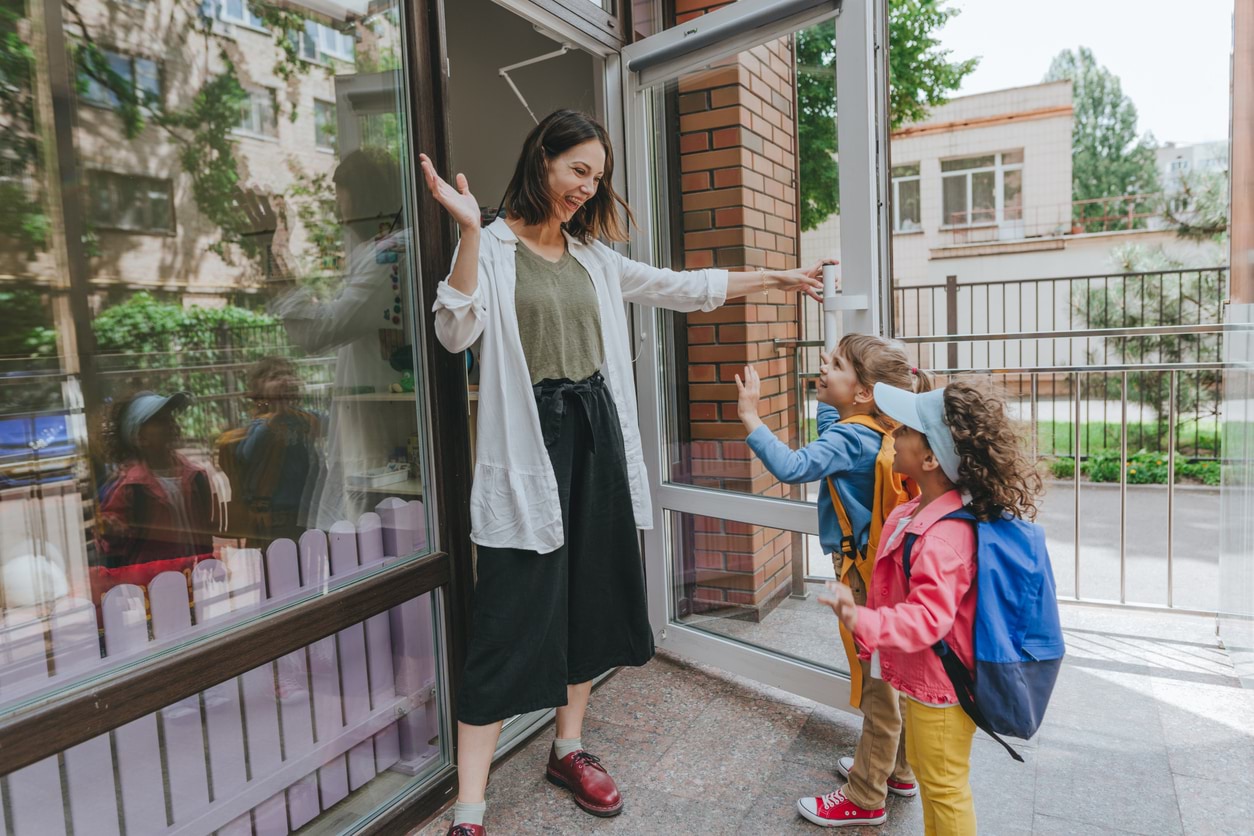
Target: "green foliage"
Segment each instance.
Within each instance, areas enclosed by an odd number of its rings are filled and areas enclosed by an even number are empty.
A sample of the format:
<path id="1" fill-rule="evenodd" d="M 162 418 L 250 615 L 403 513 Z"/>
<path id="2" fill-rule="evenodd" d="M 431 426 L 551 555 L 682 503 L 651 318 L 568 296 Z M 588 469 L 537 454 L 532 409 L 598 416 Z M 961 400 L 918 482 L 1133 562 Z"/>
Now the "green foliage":
<path id="1" fill-rule="evenodd" d="M 1054 478 L 1063 479 L 1069 479 L 1074 477 L 1074 459 L 1068 458 L 1057 458 L 1049 460 L 1049 471 Z"/>
<path id="2" fill-rule="evenodd" d="M 941 49 L 936 33 L 952 18 L 960 13 L 960 9 L 947 7 L 946 0 L 892 0 L 889 7 L 890 128 L 895 129 L 906 123 L 920 121 L 926 117 L 930 109 L 945 102 L 949 93 L 958 89 L 964 78 L 976 69 L 979 58 L 972 58 L 962 61 L 949 61 L 950 50 Z"/>
<path id="3" fill-rule="evenodd" d="M 27 289 L 0 290 L 0 357 L 53 357 L 56 353 L 55 333 L 52 329 L 51 313 L 42 295 L 38 291 Z"/>
<path id="4" fill-rule="evenodd" d="M 342 266 L 345 258 L 343 228 L 339 220 L 334 186 L 327 174 L 309 174 L 293 158 L 288 164 L 294 179 L 287 192 L 289 203 L 295 206 L 297 216 L 305 231 L 308 244 L 305 252 L 295 254 L 299 262 L 302 285 L 310 287 L 316 296 L 330 296 L 342 279 Z"/>
<path id="5" fill-rule="evenodd" d="M 1160 189 L 1154 139 L 1150 133 L 1138 138 L 1136 106 L 1123 92 L 1119 78 L 1097 62 L 1090 48 L 1081 47 L 1076 50 L 1065 50 L 1054 57 L 1044 81 L 1071 80 L 1073 88 L 1073 202 L 1157 193 Z M 1112 228 L 1105 216 L 1127 213 L 1127 204 L 1094 203 L 1075 207 L 1072 217 L 1089 232 Z M 1147 200 L 1139 200 L 1131 207 L 1134 213 L 1151 213 L 1155 207 Z M 1144 218 L 1131 223 L 1134 228 L 1144 226 Z"/>
<path id="6" fill-rule="evenodd" d="M 141 359 L 140 363 L 163 362 L 158 354 L 216 348 L 221 344 L 220 332 L 225 330 L 272 325 L 276 323 L 274 317 L 236 306 L 217 308 L 195 306 L 185 307 L 178 303 L 164 302 L 146 292 L 138 292 L 119 304 L 107 308 L 92 322 L 99 349 L 103 353 L 120 353 L 155 356 Z M 175 358 L 176 363 L 183 363 L 185 358 Z"/>
<path id="7" fill-rule="evenodd" d="M 1178 238 L 1196 241 L 1211 241 L 1221 244 L 1226 242 L 1229 225 L 1229 178 L 1226 171 L 1190 171 L 1180 178 L 1174 190 L 1162 199 L 1161 214 L 1175 227 Z"/>
<path id="8" fill-rule="evenodd" d="M 20 179 L 30 178 L 34 188 L 11 182 L 0 184 L 0 235 L 13 240 L 33 258 L 36 250 L 43 249 L 47 243 L 50 221 L 44 209 L 38 133 L 35 119 L 33 81 L 35 61 L 33 51 L 18 29 L 24 14 L 24 4 L 15 0 L 1 0 L 0 5 L 0 165 L 6 169 L 0 173 L 18 175 Z"/>
<path id="9" fill-rule="evenodd" d="M 1191 269 L 1159 250 L 1148 252 L 1134 245 L 1114 249 L 1112 255 L 1121 268 L 1136 275 L 1073 283 L 1071 304 L 1079 320 L 1091 329 L 1189 325 L 1221 322 L 1225 273 L 1217 269 Z M 1104 362 L 1108 350 L 1118 362 L 1130 364 L 1185 363 L 1220 359 L 1219 334 L 1186 333 L 1101 340 L 1090 356 L 1090 362 Z M 1183 412 L 1217 407 L 1221 373 L 1217 371 L 1179 372 L 1176 407 Z M 1129 375 L 1129 398 L 1164 415 L 1169 407 L 1170 375 L 1166 372 L 1136 372 Z M 1094 396 L 1120 398 L 1122 384 L 1119 375 L 1090 376 L 1089 385 L 1099 387 Z"/>
<path id="10" fill-rule="evenodd" d="M 1168 480 L 1168 460 L 1166 455 L 1139 450 L 1125 462 L 1121 460 L 1118 451 L 1103 451 L 1088 458 L 1082 465 L 1082 471 L 1091 481 L 1109 483 L 1120 481 L 1121 472 L 1126 473 L 1127 483 L 1135 485 L 1166 484 Z M 1193 461 L 1177 459 L 1175 478 L 1177 484 L 1184 482 L 1198 482 L 1208 485 L 1218 485 L 1220 481 L 1220 464 L 1213 461 Z"/>
<path id="11" fill-rule="evenodd" d="M 247 219 L 236 205 L 235 195 L 240 179 L 231 132 L 238 123 L 241 109 L 247 100 L 247 96 L 227 55 L 223 53 L 221 57 L 227 69 L 209 80 L 194 97 L 186 109 L 166 117 L 169 125 L 191 131 L 191 138 L 182 145 L 180 159 L 183 169 L 192 179 L 193 194 L 200 210 L 222 230 L 222 240 L 215 248 L 220 255 L 225 255 L 224 244 L 239 244 L 248 257 L 257 258 L 261 255 L 254 238 L 242 236 Z"/>
<path id="12" fill-rule="evenodd" d="M 814 229 L 831 215 L 840 211 L 835 66 L 835 23 L 829 22 L 799 32 L 796 36 L 798 119 L 798 155 L 802 231 Z M 945 0 L 892 0 L 889 9 L 890 128 L 925 118 L 929 109 L 943 102 L 977 66 L 977 58 L 955 62 L 949 60 L 950 51 L 941 49 L 936 33 L 960 10 L 947 7 Z"/>
<path id="13" fill-rule="evenodd" d="M 1176 431 L 1176 447 L 1178 455 L 1209 458 L 1218 458 L 1222 448 L 1217 420 L 1199 421 L 1179 421 Z M 1074 424 L 1066 421 L 1039 421 L 1037 425 L 1038 449 L 1042 455 L 1068 457 L 1074 452 Z M 1118 450 L 1121 445 L 1121 424 L 1117 422 L 1082 422 L 1080 429 L 1080 450 L 1082 455 L 1104 450 Z M 1144 449 L 1157 454 L 1165 454 L 1168 448 L 1167 422 L 1128 422 L 1129 446 Z"/>
<path id="14" fill-rule="evenodd" d="M 179 146 L 179 159 L 184 172 L 192 179 L 192 193 L 200 211 L 221 230 L 221 239 L 210 248 L 229 261 L 233 244 L 248 258 L 259 262 L 266 257 L 262 238 L 245 234 L 248 220 L 235 201 L 240 178 L 231 132 L 238 124 L 247 96 L 234 65 L 225 49 L 218 53 L 224 69 L 210 76 L 185 107 L 165 113 L 127 78 L 115 71 L 84 20 L 69 6 L 77 30 L 74 54 L 81 93 L 91 79 L 106 88 L 118 102 L 113 109 L 123 123 L 126 136 L 133 140 L 150 124 L 163 129 Z M 248 0 L 249 6 L 267 28 L 279 53 L 273 71 L 287 82 L 314 71 L 334 72 L 300 58 L 298 40 L 305 33 L 306 16 L 261 0 Z M 210 36 L 201 16 L 199 0 L 187 0 L 185 38 L 194 34 Z M 291 102 L 290 119 L 296 119 L 296 104 Z"/>

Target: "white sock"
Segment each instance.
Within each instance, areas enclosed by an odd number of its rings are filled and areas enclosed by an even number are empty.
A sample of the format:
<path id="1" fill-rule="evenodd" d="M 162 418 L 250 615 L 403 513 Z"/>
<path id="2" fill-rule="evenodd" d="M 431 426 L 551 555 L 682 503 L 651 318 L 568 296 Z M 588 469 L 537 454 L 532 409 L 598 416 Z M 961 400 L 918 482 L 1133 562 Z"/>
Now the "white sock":
<path id="1" fill-rule="evenodd" d="M 459 801 L 453 807 L 453 824 L 470 824 L 482 826 L 487 802 L 469 803 Z"/>
<path id="2" fill-rule="evenodd" d="M 565 739 L 557 738 L 555 741 L 555 750 L 559 760 L 563 759 L 572 753 L 583 748 L 581 738 Z"/>

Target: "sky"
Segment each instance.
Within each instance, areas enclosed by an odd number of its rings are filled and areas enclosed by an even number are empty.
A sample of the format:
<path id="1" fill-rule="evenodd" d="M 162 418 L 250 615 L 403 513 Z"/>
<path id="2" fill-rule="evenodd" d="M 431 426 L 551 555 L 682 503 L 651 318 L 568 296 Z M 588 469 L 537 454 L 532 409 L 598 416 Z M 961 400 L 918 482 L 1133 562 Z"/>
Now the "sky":
<path id="1" fill-rule="evenodd" d="M 951 61 L 982 55 L 979 67 L 965 81 L 957 96 L 1038 83 L 1043 79 L 1054 55 L 1065 49 L 1086 46 L 1093 50 L 1096 60 L 1120 77 L 1124 92 L 1138 108 L 1140 132 L 1152 131 L 1157 141 L 1182 143 L 1227 139 L 1229 122 L 1229 87 L 1233 0 L 950 0 L 949 6 L 962 11 L 938 33 L 943 47 L 952 50 Z"/>

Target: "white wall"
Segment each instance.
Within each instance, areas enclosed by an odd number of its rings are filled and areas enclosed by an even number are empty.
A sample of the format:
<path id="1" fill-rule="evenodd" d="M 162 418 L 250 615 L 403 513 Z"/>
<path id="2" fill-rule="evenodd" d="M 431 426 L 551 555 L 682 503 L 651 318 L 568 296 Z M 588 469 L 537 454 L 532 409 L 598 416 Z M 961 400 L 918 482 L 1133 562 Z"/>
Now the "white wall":
<path id="1" fill-rule="evenodd" d="M 1023 149 L 1023 234 L 1030 236 L 1055 235 L 1068 229 L 1071 217 L 1071 83 L 1056 82 L 957 98 L 933 110 L 928 119 L 904 129 L 890 141 L 892 165 L 918 164 L 920 168 L 921 222 L 923 232 L 895 236 L 893 270 L 897 283 L 927 281 L 929 250 L 967 239 L 964 233 L 942 231 L 942 160 Z M 962 126 L 971 120 L 1001 117 L 1010 120 L 969 127 Z M 946 125 L 953 126 L 942 132 L 911 134 L 915 130 Z M 1040 118 L 1019 118 L 1043 110 L 1058 111 L 1053 115 Z M 995 231 L 970 233 L 974 236 L 995 235 Z"/>
<path id="2" fill-rule="evenodd" d="M 488 0 L 458 0 L 445 4 L 450 71 L 449 88 L 452 156 L 454 169 L 465 174 L 480 205 L 496 208 L 513 172 L 524 139 L 535 124 L 498 69 L 556 50 L 561 45 L 536 31 L 530 23 Z M 576 49 L 565 55 L 510 73 L 538 119 L 562 107 L 596 114 L 596 87 L 601 81 L 593 57 Z"/>

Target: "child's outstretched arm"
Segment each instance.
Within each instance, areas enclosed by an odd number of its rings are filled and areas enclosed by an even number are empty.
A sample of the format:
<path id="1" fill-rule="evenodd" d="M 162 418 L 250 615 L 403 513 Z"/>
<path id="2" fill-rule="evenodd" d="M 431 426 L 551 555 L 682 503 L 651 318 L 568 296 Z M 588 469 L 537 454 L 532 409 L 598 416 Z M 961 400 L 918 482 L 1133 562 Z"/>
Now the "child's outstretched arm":
<path id="1" fill-rule="evenodd" d="M 775 437 L 759 416 L 760 380 L 752 366 L 746 366 L 744 380 L 737 374 L 736 379 L 739 394 L 738 413 L 749 432 L 746 442 L 767 468 L 778 479 L 786 483 L 805 483 L 850 470 L 862 453 L 862 440 L 856 433 L 835 431 L 823 432 L 816 441 L 807 446 L 795 451 Z"/>
<path id="2" fill-rule="evenodd" d="M 761 391 L 760 378 L 753 366 L 745 365 L 745 376 L 743 382 L 740 375 L 735 376 L 738 392 L 738 416 L 749 433 L 753 433 L 757 428 L 764 426 L 758 411 Z"/>

